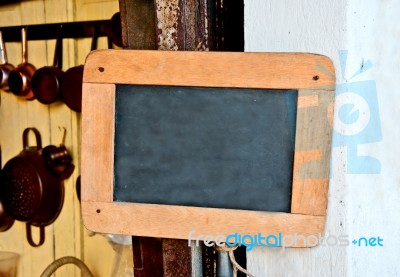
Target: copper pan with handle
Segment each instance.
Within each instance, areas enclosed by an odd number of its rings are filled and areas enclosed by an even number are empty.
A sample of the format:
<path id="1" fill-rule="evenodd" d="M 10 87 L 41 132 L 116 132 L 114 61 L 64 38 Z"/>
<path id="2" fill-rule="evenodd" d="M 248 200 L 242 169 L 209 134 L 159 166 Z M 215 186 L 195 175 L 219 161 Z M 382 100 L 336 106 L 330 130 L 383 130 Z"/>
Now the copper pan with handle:
<path id="1" fill-rule="evenodd" d="M 62 78 L 61 92 L 64 103 L 72 110 L 77 112 L 81 112 L 82 106 L 82 90 L 83 76 L 84 66 L 80 65 L 71 68 L 66 71 Z M 97 28 L 95 26 L 93 33 L 90 52 L 97 48 L 98 32 Z"/>
<path id="2" fill-rule="evenodd" d="M 8 63 L 7 54 L 4 41 L 3 38 L 1 30 L 0 32 L 0 57 L 1 61 L 0 70 L 0 88 L 4 90 L 5 91 L 9 91 L 9 87 L 8 83 L 9 73 L 16 68 L 12 65 L 13 64 Z"/>
<path id="3" fill-rule="evenodd" d="M 9 87 L 12 93 L 27 100 L 34 100 L 35 98 L 32 89 L 31 84 L 32 78 L 36 70 L 36 67 L 28 62 L 27 36 L 27 28 L 25 27 L 21 29 L 22 43 L 22 63 L 15 68 L 14 70 L 10 72 L 8 80 Z"/>
<path id="4" fill-rule="evenodd" d="M 60 26 L 58 31 L 53 62 L 53 66 L 46 66 L 39 69 L 35 72 L 32 78 L 32 89 L 35 97 L 40 103 L 45 104 L 50 104 L 56 102 L 57 100 L 61 100 L 61 80 L 64 73 L 62 70 L 62 31 Z"/>

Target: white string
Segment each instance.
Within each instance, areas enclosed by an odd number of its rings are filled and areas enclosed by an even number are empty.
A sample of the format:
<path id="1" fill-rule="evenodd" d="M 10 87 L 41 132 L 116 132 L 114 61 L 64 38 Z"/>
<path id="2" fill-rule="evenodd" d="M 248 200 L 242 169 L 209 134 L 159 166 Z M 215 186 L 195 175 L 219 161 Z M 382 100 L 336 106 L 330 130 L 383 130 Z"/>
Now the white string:
<path id="1" fill-rule="evenodd" d="M 237 271 L 239 270 L 245 274 L 250 277 L 256 277 L 239 265 L 236 261 L 234 255 L 234 250 L 237 249 L 237 245 L 232 247 L 225 244 L 221 246 L 217 246 L 214 248 L 218 251 L 224 251 L 228 252 L 230 260 L 232 264 L 233 270 L 233 277 L 237 277 Z"/>

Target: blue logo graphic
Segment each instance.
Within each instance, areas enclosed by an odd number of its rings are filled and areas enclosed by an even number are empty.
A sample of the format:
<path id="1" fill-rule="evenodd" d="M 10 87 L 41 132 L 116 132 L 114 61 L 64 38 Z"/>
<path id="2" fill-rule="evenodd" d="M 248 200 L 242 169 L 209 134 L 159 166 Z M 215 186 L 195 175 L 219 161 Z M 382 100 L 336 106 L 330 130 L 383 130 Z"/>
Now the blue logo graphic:
<path id="1" fill-rule="evenodd" d="M 352 240 L 352 244 L 359 247 L 369 247 L 367 246 L 373 247 L 377 246 L 379 247 L 383 247 L 383 238 L 379 237 L 372 237 L 368 238 L 364 237 L 360 237 L 359 239 L 354 239 Z"/>
<path id="2" fill-rule="evenodd" d="M 361 155 L 357 146 L 378 142 L 382 140 L 381 128 L 377 96 L 376 83 L 372 80 L 356 82 L 347 82 L 336 84 L 336 95 L 335 99 L 336 105 L 334 118 L 336 119 L 333 134 L 333 147 L 347 147 L 347 174 L 379 174 L 381 171 L 381 162 L 375 157 Z M 347 51 L 339 51 L 342 79 L 344 79 L 347 57 Z M 350 80 L 371 68 L 372 68 L 372 62 L 368 61 L 363 64 L 360 70 L 353 74 Z"/>

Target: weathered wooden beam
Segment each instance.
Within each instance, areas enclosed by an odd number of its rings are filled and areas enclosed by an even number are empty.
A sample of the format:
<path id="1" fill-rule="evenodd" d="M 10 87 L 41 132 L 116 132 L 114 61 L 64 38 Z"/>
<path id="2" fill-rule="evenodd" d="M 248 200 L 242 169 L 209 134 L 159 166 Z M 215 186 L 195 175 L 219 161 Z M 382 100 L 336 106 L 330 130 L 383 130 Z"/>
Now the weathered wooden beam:
<path id="1" fill-rule="evenodd" d="M 134 236 L 132 239 L 132 245 L 134 264 L 134 277 L 142 277 L 155 276 L 153 277 L 163 276 L 163 261 L 162 240 L 157 238 L 144 237 L 140 237 Z"/>
<path id="2" fill-rule="evenodd" d="M 119 0 L 121 16 L 122 35 L 123 47 L 129 49 L 140 49 L 153 50 L 157 49 L 156 45 L 155 24 L 155 5 L 153 0 Z"/>
<path id="3" fill-rule="evenodd" d="M 122 32 L 123 47 L 128 49 L 167 50 L 230 51 L 244 51 L 243 0 L 232 0 L 228 1 L 214 0 L 119 0 L 120 5 Z M 180 240 L 137 237 L 132 237 L 134 256 L 134 275 L 140 277 L 150 276 L 155 277 L 196 276 L 214 277 L 216 273 L 216 253 L 214 248 L 201 246 L 195 251 L 188 246 L 186 240 Z M 203 248 L 203 254 L 200 260 L 203 269 L 199 270 L 198 265 L 193 263 L 201 251 Z M 245 253 L 240 256 L 245 258 Z"/>
<path id="4" fill-rule="evenodd" d="M 203 0 L 156 0 L 156 34 L 157 48 L 160 50 L 212 50 L 212 40 L 209 34 L 209 30 L 213 28 L 211 18 L 209 15 L 210 11 L 210 4 L 213 1 Z"/>

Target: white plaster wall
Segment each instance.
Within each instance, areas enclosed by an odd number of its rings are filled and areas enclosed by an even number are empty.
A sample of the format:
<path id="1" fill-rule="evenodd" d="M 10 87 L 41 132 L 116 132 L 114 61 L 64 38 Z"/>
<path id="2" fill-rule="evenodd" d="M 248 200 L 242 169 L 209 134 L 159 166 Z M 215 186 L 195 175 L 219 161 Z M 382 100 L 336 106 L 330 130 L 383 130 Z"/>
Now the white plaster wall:
<path id="1" fill-rule="evenodd" d="M 258 248 L 248 253 L 248 270 L 258 276 L 400 276 L 400 170 L 398 170 L 400 153 L 400 130 L 397 126 L 400 118 L 400 54 L 399 50 L 400 26 L 400 1 L 396 0 L 346 0 L 245 0 L 245 43 L 246 51 L 276 52 L 312 52 L 329 56 L 334 61 L 338 86 L 342 89 L 345 83 L 351 86 L 357 82 L 358 93 L 352 93 L 352 89 L 338 90 L 338 94 L 349 91 L 347 100 L 336 103 L 336 110 L 340 111 L 344 104 L 352 102 L 359 119 L 351 121 L 352 112 L 335 116 L 335 129 L 339 130 L 339 123 L 347 122 L 347 125 L 341 125 L 344 135 L 336 135 L 332 155 L 332 175 L 330 184 L 327 223 L 325 235 L 347 235 L 350 240 L 362 237 L 382 237 L 384 246 L 362 247 L 352 244 L 344 247 L 322 246 L 311 249 L 288 249 Z M 364 122 L 370 131 L 348 136 L 349 132 L 357 133 L 356 128 Z M 366 97 L 368 93 L 377 96 L 377 100 Z M 367 106 L 363 105 L 363 97 L 367 98 Z M 373 159 L 363 159 L 356 156 L 367 156 Z M 350 155 L 350 149 L 357 151 L 355 155 Z M 347 50 L 347 64 L 343 57 Z M 363 86 L 363 81 L 369 81 L 368 86 Z M 379 167 L 374 167 L 373 162 L 378 162 Z M 342 141 L 342 147 L 336 141 Z"/>
<path id="2" fill-rule="evenodd" d="M 380 174 L 370 175 L 353 175 L 348 177 L 349 199 L 348 216 L 349 232 L 354 238 L 361 235 L 381 235 L 384 239 L 384 247 L 375 249 L 350 249 L 350 269 L 354 276 L 400 276 L 400 265 L 399 261 L 400 253 L 400 172 L 399 168 L 400 146 L 399 142 L 400 134 L 399 122 L 400 116 L 400 79 L 398 75 L 400 64 L 399 38 L 400 34 L 400 1 L 393 0 L 389 1 L 368 1 L 352 0 L 347 8 L 348 20 L 348 46 L 354 54 L 349 62 L 355 69 L 364 60 L 370 59 L 374 66 L 368 71 L 362 74 L 358 78 L 372 79 L 376 82 L 382 133 L 382 140 L 378 143 L 365 145 L 362 150 L 378 158 L 382 166 Z"/>

